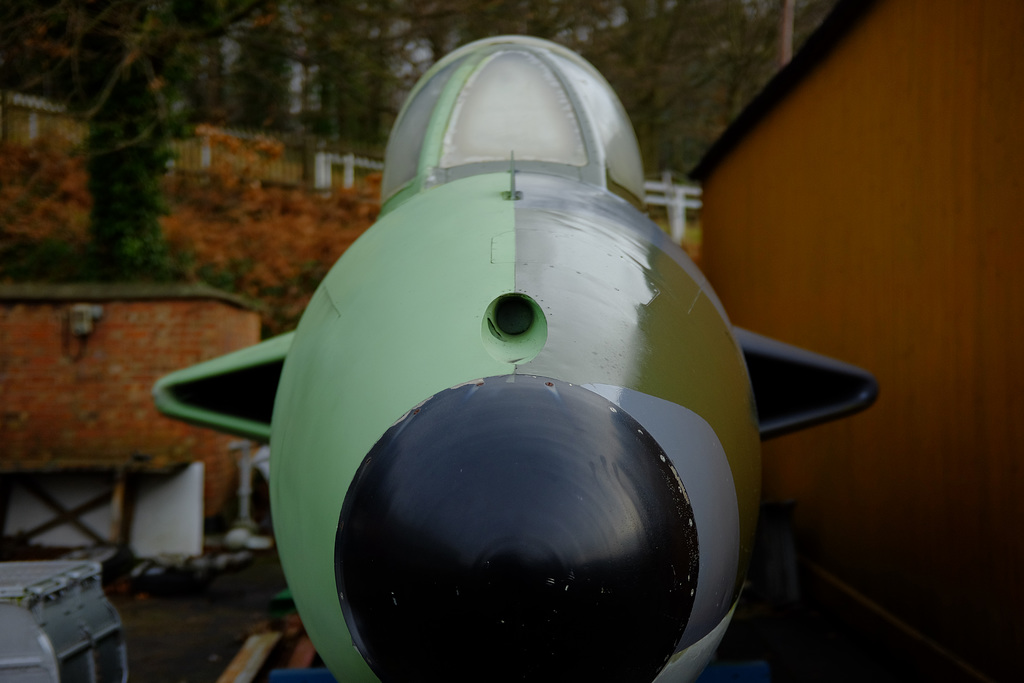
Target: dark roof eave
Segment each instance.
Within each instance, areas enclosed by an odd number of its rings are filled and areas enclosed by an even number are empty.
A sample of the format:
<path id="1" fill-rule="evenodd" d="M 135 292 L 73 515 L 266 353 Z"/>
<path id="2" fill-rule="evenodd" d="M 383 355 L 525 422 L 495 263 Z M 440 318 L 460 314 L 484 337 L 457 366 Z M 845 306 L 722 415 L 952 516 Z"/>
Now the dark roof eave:
<path id="1" fill-rule="evenodd" d="M 785 98 L 792 89 L 825 58 L 873 4 L 876 0 L 840 0 L 819 27 L 807 40 L 801 49 L 787 65 L 779 71 L 711 146 L 688 175 L 693 179 L 704 181 L 714 169 L 775 105 Z"/>
<path id="2" fill-rule="evenodd" d="M 246 310 L 260 310 L 260 304 L 201 283 L 31 283 L 0 283 L 0 301 L 62 301 L 66 302 L 164 300 L 199 299 L 221 301 Z"/>

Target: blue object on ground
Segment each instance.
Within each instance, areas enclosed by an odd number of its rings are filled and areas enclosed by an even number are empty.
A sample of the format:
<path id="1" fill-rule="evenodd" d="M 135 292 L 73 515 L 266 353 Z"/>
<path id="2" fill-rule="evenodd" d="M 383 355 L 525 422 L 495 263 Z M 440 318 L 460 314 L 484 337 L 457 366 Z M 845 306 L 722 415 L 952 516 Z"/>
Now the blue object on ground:
<path id="1" fill-rule="evenodd" d="M 716 663 L 709 666 L 697 679 L 697 683 L 770 683 L 771 677 L 769 664 L 761 659 L 756 661 L 732 663 Z"/>
<path id="2" fill-rule="evenodd" d="M 306 669 L 276 669 L 271 671 L 269 677 L 269 683 L 337 683 L 335 679 L 328 669 L 324 668 L 308 668 Z"/>

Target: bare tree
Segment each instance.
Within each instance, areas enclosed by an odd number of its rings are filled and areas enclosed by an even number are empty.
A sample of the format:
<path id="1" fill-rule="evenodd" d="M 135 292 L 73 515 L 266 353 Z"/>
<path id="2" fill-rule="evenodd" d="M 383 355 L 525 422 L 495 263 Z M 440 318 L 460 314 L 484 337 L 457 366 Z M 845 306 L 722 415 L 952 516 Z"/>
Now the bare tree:
<path id="1" fill-rule="evenodd" d="M 636 127 L 648 171 L 689 168 L 776 72 L 780 14 L 792 3 L 794 48 L 799 46 L 837 0 L 110 0 L 5 0 L 0 3 L 0 86 L 58 99 L 90 120 L 89 169 L 95 201 L 92 215 L 94 276 L 103 278 L 164 277 L 168 270 L 156 218 L 162 210 L 158 182 L 167 159 L 166 142 L 184 120 L 271 127 L 371 145 L 382 143 L 409 87 L 432 63 L 457 46 L 474 39 L 505 33 L 523 33 L 554 40 L 578 51 L 595 64 L 618 92 Z"/>
<path id="2" fill-rule="evenodd" d="M 90 220 L 91 242 L 88 276 L 101 280 L 169 278 L 170 274 L 167 252 L 157 219 L 164 210 L 159 182 L 168 161 L 167 142 L 174 123 L 175 86 L 188 76 L 186 69 L 188 48 L 215 37 L 265 4 L 265 0 L 227 0 L 217 3 L 182 0 L 7 0 L 0 11 L 0 86 L 34 92 L 62 101 L 89 121 L 88 167 L 93 204 Z"/>

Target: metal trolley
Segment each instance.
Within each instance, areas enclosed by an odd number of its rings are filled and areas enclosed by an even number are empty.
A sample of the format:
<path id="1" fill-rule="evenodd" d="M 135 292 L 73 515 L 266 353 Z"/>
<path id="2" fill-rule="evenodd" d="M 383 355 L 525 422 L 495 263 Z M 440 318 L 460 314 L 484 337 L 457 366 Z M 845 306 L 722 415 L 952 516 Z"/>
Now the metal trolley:
<path id="1" fill-rule="evenodd" d="M 0 679 L 6 682 L 123 683 L 127 680 L 127 662 L 119 615 L 102 590 L 100 563 L 79 561 L 0 562 Z"/>

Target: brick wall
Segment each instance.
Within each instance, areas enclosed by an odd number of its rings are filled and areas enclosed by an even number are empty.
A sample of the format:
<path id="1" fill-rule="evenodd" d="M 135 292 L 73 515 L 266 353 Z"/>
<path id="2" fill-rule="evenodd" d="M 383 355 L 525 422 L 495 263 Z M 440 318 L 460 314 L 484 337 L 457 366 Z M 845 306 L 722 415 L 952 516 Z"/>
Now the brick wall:
<path id="1" fill-rule="evenodd" d="M 211 289 L 190 287 L 68 285 L 60 286 L 28 286 L 0 285 L 0 470 L 35 469 L 103 469 L 126 466 L 152 469 L 201 459 L 206 467 L 205 499 L 206 515 L 219 513 L 237 488 L 237 472 L 229 445 L 233 438 L 166 418 L 155 410 L 150 393 L 153 382 L 164 374 L 259 342 L 259 315 L 238 300 Z M 101 317 L 93 323 L 93 333 L 79 337 L 72 333 L 70 319 L 71 306 L 84 303 L 102 307 Z"/>

